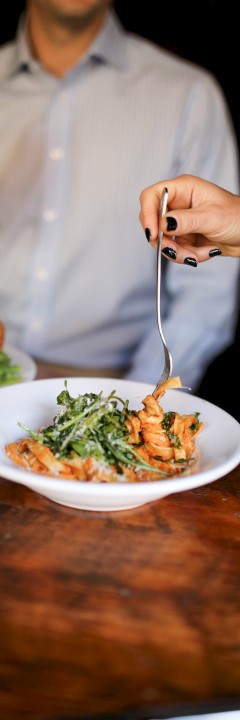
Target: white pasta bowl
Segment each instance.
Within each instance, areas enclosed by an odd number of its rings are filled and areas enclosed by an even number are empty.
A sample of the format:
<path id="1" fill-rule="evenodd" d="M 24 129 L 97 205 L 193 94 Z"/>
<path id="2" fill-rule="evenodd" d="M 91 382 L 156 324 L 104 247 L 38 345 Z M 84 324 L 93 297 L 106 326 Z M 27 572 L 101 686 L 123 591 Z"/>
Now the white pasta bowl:
<path id="1" fill-rule="evenodd" d="M 150 502 L 158 500 L 168 495 L 196 488 L 221 478 L 237 466 L 240 461 L 240 426 L 236 419 L 215 405 L 182 390 L 168 390 L 160 400 L 160 404 L 165 411 L 174 411 L 184 414 L 200 413 L 200 419 L 204 425 L 202 432 L 197 436 L 195 441 L 199 459 L 198 463 L 186 474 L 181 474 L 175 477 L 145 482 L 129 483 L 125 482 L 111 483 L 72 481 L 41 475 L 20 467 L 10 460 L 5 451 L 7 444 L 26 436 L 26 432 L 19 426 L 19 422 L 33 430 L 51 424 L 59 408 L 56 398 L 64 388 L 64 378 L 38 380 L 0 389 L 0 476 L 6 479 L 23 485 L 56 503 L 78 509 L 97 511 L 119 511 L 137 507 Z M 153 392 L 154 386 L 148 384 L 129 381 L 122 379 L 83 377 L 66 378 L 68 391 L 74 397 L 80 394 L 102 392 L 105 397 L 113 390 L 124 400 L 129 399 L 129 409 L 139 410 L 143 407 L 142 402 L 146 395 Z"/>

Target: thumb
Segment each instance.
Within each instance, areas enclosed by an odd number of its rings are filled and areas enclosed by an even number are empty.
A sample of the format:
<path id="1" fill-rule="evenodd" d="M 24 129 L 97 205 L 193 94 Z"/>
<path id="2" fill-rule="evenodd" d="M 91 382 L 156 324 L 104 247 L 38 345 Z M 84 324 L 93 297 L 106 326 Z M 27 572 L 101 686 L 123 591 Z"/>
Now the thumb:
<path id="1" fill-rule="evenodd" d="M 195 234 L 205 234 L 211 232 L 211 229 L 209 225 L 209 216 L 199 210 L 190 208 L 192 209 L 170 211 L 162 218 L 161 225 L 161 230 L 166 234 L 179 236 Z"/>

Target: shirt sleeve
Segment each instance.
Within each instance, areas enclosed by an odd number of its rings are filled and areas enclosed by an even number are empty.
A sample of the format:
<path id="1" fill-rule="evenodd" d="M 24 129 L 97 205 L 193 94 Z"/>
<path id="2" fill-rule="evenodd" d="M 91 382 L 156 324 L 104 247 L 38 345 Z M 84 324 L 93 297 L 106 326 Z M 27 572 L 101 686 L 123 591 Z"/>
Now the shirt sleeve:
<path id="1" fill-rule="evenodd" d="M 197 388 L 209 364 L 233 341 L 237 319 L 237 306 L 240 264 L 238 259 L 218 257 L 200 264 L 195 268 L 165 261 L 165 272 L 162 278 L 162 322 L 164 334 L 173 358 L 173 375 L 180 375 L 182 382 L 193 391 Z M 235 132 L 229 109 L 221 89 L 210 74 L 203 73 L 191 90 L 179 123 L 175 146 L 175 153 L 172 168 L 172 177 L 182 173 L 190 173 L 204 178 L 234 192 L 239 193 L 238 149 Z M 143 380 L 156 384 L 164 367 L 163 351 L 157 328 L 152 327 L 136 351 L 133 363 L 127 375 L 129 379 Z"/>

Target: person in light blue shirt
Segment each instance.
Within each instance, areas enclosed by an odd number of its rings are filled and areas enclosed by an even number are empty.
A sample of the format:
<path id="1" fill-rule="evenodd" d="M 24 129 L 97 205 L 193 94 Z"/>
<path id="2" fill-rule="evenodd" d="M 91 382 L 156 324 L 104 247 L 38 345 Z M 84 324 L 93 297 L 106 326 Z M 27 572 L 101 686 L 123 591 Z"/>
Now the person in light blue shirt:
<path id="1" fill-rule="evenodd" d="M 237 143 L 228 106 L 215 77 L 206 70 L 176 56 L 148 41 L 124 30 L 110 0 L 28 0 L 25 14 L 21 17 L 15 41 L 2 46 L 0 54 L 0 316 L 5 324 L 8 343 L 24 350 L 36 358 L 98 373 L 104 371 L 155 384 L 164 368 L 163 350 L 157 328 L 155 291 L 156 271 L 156 253 L 143 239 L 139 219 L 139 198 L 142 188 L 153 184 L 158 177 L 173 177 L 183 172 L 200 176 L 233 192 L 239 192 Z M 162 318 L 164 334 L 173 358 L 173 373 L 180 376 L 183 384 L 195 389 L 209 364 L 232 341 L 235 328 L 239 265 L 235 260 L 220 257 L 209 263 L 179 265 L 164 261 L 162 283 Z"/>

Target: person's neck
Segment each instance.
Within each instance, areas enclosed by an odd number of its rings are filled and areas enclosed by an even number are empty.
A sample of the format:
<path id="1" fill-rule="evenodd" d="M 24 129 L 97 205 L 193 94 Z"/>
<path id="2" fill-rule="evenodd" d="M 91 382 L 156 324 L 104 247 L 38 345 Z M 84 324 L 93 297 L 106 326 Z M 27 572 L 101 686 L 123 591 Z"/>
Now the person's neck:
<path id="1" fill-rule="evenodd" d="M 106 9 L 86 27 L 77 28 L 65 26 L 52 22 L 48 22 L 32 9 L 28 17 L 28 29 L 29 37 L 33 54 L 38 60 L 49 72 L 57 77 L 63 77 L 85 54 L 95 38 L 103 23 L 106 15 Z"/>

